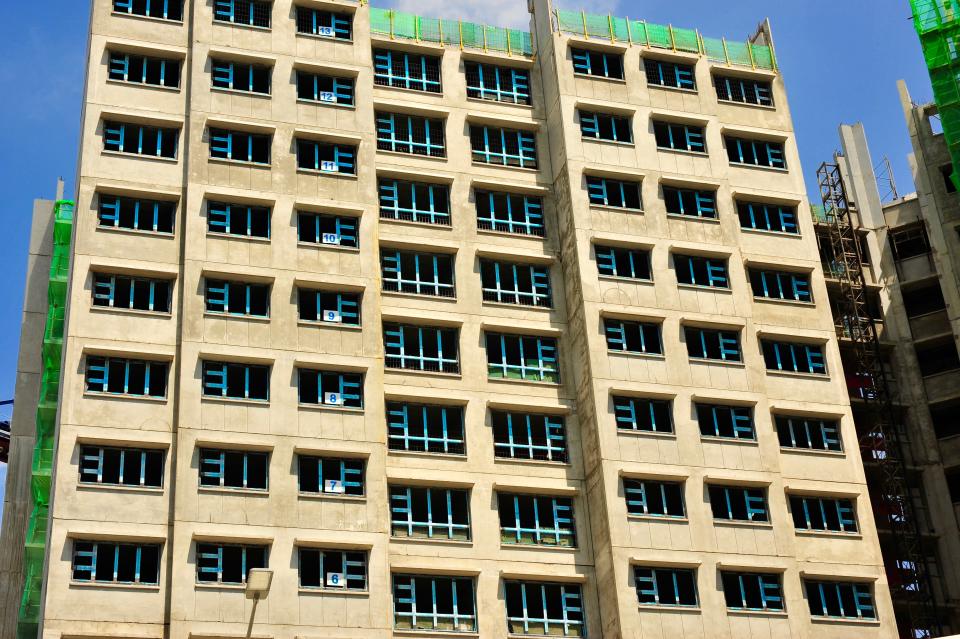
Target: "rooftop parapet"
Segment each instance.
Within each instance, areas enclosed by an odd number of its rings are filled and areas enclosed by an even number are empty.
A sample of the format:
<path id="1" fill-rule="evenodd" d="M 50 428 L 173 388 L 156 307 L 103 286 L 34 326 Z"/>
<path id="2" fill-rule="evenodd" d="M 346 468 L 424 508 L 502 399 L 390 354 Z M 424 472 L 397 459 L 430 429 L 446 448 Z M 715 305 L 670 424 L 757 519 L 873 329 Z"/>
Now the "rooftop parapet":
<path id="1" fill-rule="evenodd" d="M 710 60 L 730 65 L 777 71 L 777 63 L 772 45 L 749 41 L 739 42 L 704 37 L 697 30 L 676 28 L 671 25 L 658 25 L 639 20 L 556 9 L 554 13 L 554 26 L 558 32 L 578 35 L 592 39 L 600 39 L 612 42 L 698 54 L 706 57 Z"/>

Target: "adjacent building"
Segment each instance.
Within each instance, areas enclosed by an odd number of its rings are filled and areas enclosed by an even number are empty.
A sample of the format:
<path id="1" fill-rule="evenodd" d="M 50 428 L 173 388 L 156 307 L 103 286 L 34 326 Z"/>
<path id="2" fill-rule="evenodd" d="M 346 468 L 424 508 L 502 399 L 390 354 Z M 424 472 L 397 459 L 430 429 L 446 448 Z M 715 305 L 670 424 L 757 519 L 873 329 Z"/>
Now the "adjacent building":
<path id="1" fill-rule="evenodd" d="M 708 38 L 696 31 L 553 9 L 546 0 L 531 1 L 531 32 L 419 17 L 343 0 L 96 0 L 93 5 L 45 569 L 38 621 L 44 637 L 515 637 L 896 637 L 896 623 L 829 300 L 784 87 L 766 22 L 746 43 Z M 251 567 L 273 571 L 270 595 L 255 604 L 243 591 Z M 36 629 L 21 610 L 22 635 Z"/>

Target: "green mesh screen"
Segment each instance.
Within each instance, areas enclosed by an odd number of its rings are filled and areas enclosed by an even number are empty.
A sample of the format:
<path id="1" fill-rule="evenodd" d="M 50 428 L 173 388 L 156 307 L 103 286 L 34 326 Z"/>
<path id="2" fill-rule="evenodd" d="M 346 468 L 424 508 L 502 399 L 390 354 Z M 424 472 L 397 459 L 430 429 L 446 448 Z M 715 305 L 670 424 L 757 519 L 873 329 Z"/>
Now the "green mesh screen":
<path id="1" fill-rule="evenodd" d="M 371 7 L 370 11 L 371 31 L 375 34 L 394 38 L 447 44 L 464 48 L 477 49 L 527 56 L 533 56 L 531 36 L 529 32 L 455 20 L 427 18 L 404 12 Z"/>
<path id="2" fill-rule="evenodd" d="M 777 68 L 774 54 L 770 46 L 740 42 L 725 42 L 721 39 L 704 38 L 695 30 L 648 23 L 640 20 L 633 20 L 566 10 L 555 10 L 556 26 L 560 32 L 604 40 L 706 55 L 710 60 L 733 65 L 772 70 Z"/>

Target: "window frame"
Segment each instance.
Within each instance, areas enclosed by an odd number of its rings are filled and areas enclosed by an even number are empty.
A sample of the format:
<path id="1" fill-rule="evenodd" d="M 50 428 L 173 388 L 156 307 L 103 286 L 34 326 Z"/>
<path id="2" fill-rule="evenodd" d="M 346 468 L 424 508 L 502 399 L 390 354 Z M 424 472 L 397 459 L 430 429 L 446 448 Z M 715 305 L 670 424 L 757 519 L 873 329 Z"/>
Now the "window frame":
<path id="1" fill-rule="evenodd" d="M 170 315 L 172 311 L 172 292 L 175 280 L 157 277 L 149 277 L 92 271 L 91 277 L 92 308 L 143 312 Z M 134 305 L 138 297 L 136 293 L 138 285 L 147 287 L 147 308 L 140 308 Z M 128 305 L 118 305 L 117 287 L 119 282 L 126 282 L 129 293 L 126 297 Z M 97 303 L 101 301 L 106 303 Z"/>
<path id="2" fill-rule="evenodd" d="M 300 285 L 296 286 L 297 296 L 298 322 L 314 324 L 323 326 L 327 325 L 349 327 L 362 327 L 362 293 L 353 291 L 342 291 L 314 288 Z M 309 307 L 305 303 L 312 298 L 313 317 L 304 316 Z M 327 302 L 332 298 L 333 304 Z"/>
<path id="3" fill-rule="evenodd" d="M 140 587 L 159 587 L 163 544 L 146 542 L 74 538 L 72 542 L 71 555 L 71 582 L 95 585 L 104 585 L 109 584 Z M 133 581 L 119 580 L 121 548 L 135 548 L 134 567 L 134 577 Z M 98 579 L 101 549 L 106 552 L 107 547 L 111 547 L 113 556 L 112 565 L 113 579 Z M 156 575 L 152 581 L 145 578 L 141 572 L 144 550 L 153 550 L 155 554 Z M 77 574 L 83 572 L 89 573 L 85 579 Z"/>
<path id="4" fill-rule="evenodd" d="M 587 174 L 585 177 L 589 206 L 600 206 L 638 212 L 642 212 L 644 208 L 642 193 L 642 182 L 638 180 L 634 181 Z M 635 191 L 637 206 L 630 206 L 633 202 L 633 195 Z"/>
<path id="5" fill-rule="evenodd" d="M 299 5 L 295 5 L 296 11 L 294 18 L 296 33 L 302 35 L 348 41 L 353 41 L 353 14 L 346 12 L 340 12 Z M 320 16 L 328 17 L 327 24 L 320 24 Z M 303 29 L 309 26 L 309 31 Z"/>
<path id="6" fill-rule="evenodd" d="M 828 376 L 825 345 L 799 342 L 790 342 L 767 338 L 760 338 L 760 344 L 767 372 L 780 373 L 790 373 L 807 375 Z M 792 370 L 783 367 L 788 354 L 792 366 Z M 807 370 L 800 370 L 801 362 L 805 360 Z M 805 356 L 798 359 L 798 354 Z M 782 352 L 786 348 L 788 353 Z"/>
<path id="7" fill-rule="evenodd" d="M 381 279 L 383 292 L 456 299 L 456 254 L 446 253 L 434 253 L 417 250 L 407 250 L 381 246 L 380 253 Z M 443 274 L 449 275 L 449 281 L 444 281 Z"/>
<path id="8" fill-rule="evenodd" d="M 728 610 L 751 612 L 765 612 L 786 613 L 785 597 L 783 587 L 782 573 L 746 572 L 720 570 L 720 582 L 724 595 L 726 606 Z M 759 597 L 760 607 L 748 606 L 749 598 L 754 594 Z M 739 595 L 739 605 L 731 605 L 731 601 Z M 734 592 L 728 592 L 728 588 L 732 588 L 735 584 L 738 590 Z M 735 578 L 737 583 L 731 583 Z"/>
<path id="9" fill-rule="evenodd" d="M 470 124 L 471 159 L 474 163 L 512 168 L 518 168 L 539 169 L 536 133 L 532 131 L 480 124 Z M 516 153 L 511 152 L 510 143 L 516 146 Z M 494 141 L 493 148 L 491 144 L 491 137 L 499 139 Z M 499 142 L 499 151 L 495 148 Z M 497 134 L 492 137 L 491 133 Z"/>
<path id="10" fill-rule="evenodd" d="M 176 229 L 176 213 L 178 202 L 170 200 L 154 200 L 143 198 L 101 193 L 97 193 L 98 206 L 97 211 L 97 228 L 120 231 L 174 236 Z M 121 225 L 125 203 L 128 207 L 132 202 L 133 208 L 132 226 Z M 139 228 L 141 216 L 141 206 L 153 210 L 147 212 L 145 216 L 152 217 L 151 228 Z M 167 228 L 166 218 L 169 218 L 169 231 L 160 228 Z"/>
<path id="11" fill-rule="evenodd" d="M 298 407 L 321 407 L 360 410 L 364 410 L 364 391 L 365 377 L 364 373 L 348 371 L 315 369 L 307 367 L 295 366 L 297 377 Z M 310 383 L 310 392 L 305 398 L 304 385 Z M 308 401 L 313 395 L 315 385 L 317 401 Z M 331 382 L 336 391 L 328 391 Z"/>
<path id="12" fill-rule="evenodd" d="M 667 435 L 675 435 L 675 430 L 673 412 L 673 403 L 671 399 L 656 397 L 611 394 L 614 419 L 618 431 Z"/>
<path id="13" fill-rule="evenodd" d="M 393 607 L 393 629 L 400 630 L 476 632 L 478 615 L 476 603 L 476 585 L 474 577 L 450 575 L 391 573 L 391 587 Z M 426 580 L 432 593 L 430 612 L 418 610 L 417 593 L 419 589 L 417 580 Z M 443 612 L 438 608 L 436 595 L 438 583 L 449 587 L 451 607 L 451 612 Z M 457 591 L 469 584 L 469 603 L 468 612 L 461 612 L 461 597 Z M 413 620 L 401 625 L 401 618 Z M 425 620 L 431 621 L 430 627 L 424 627 Z"/>
<path id="14" fill-rule="evenodd" d="M 386 415 L 388 450 L 404 453 L 409 452 L 466 456 L 466 425 L 463 405 L 451 404 L 427 404 L 393 400 L 387 400 L 386 405 Z M 439 425 L 430 419 L 439 411 Z M 439 427 L 439 436 L 436 432 Z"/>
<path id="15" fill-rule="evenodd" d="M 648 86 L 663 88 L 677 89 L 686 91 L 697 92 L 695 66 L 681 63 L 643 56 L 643 70 Z M 672 79 L 666 76 L 671 75 Z"/>
<path id="16" fill-rule="evenodd" d="M 477 217 L 478 230 L 544 238 L 545 234 L 545 227 L 543 201 L 541 197 L 517 193 L 475 190 L 474 194 Z M 497 203 L 501 197 L 506 210 L 497 210 Z M 514 212 L 522 213 L 522 221 L 516 221 Z M 507 215 L 505 220 L 497 216 Z"/>
<path id="17" fill-rule="evenodd" d="M 376 135 L 377 150 L 431 158 L 446 158 L 445 119 L 412 114 L 381 111 L 376 111 L 374 115 Z M 423 139 L 419 140 L 418 129 L 423 130 Z"/>
<path id="18" fill-rule="evenodd" d="M 663 357 L 662 322 L 631 320 L 614 317 L 603 317 L 604 332 L 608 353 L 624 354 Z M 630 347 L 639 343 L 639 350 Z"/>
<path id="19" fill-rule="evenodd" d="M 783 141 L 743 138 L 735 135 L 723 135 L 724 145 L 727 150 L 728 161 L 731 165 L 747 167 L 755 167 L 786 171 L 788 170 L 785 145 Z M 747 146 L 749 146 L 749 154 L 744 153 Z M 750 161 L 751 156 L 754 161 Z"/>
<path id="20" fill-rule="evenodd" d="M 634 248 L 609 245 L 594 244 L 594 251 L 599 277 L 626 279 L 644 282 L 653 282 L 653 272 L 651 260 L 651 250 L 647 248 Z M 632 274 L 628 275 L 618 273 L 618 264 L 621 260 L 616 259 L 620 253 L 626 254 L 622 257 L 627 261 L 626 266 Z M 604 270 L 612 271 L 606 274 Z M 641 276 L 644 272 L 646 276 Z"/>
<path id="21" fill-rule="evenodd" d="M 489 257 L 480 257 L 479 261 L 482 301 L 526 307 L 545 308 L 552 308 L 553 304 L 550 271 L 550 266 L 545 264 L 516 262 Z M 529 290 L 522 290 L 521 284 L 529 284 Z M 489 287 L 488 283 L 492 278 L 494 285 Z M 508 288 L 512 281 L 512 289 Z"/>
<path id="22" fill-rule="evenodd" d="M 178 58 L 166 58 L 115 50 L 108 50 L 108 80 L 112 81 L 158 88 L 173 89 L 179 90 L 183 60 Z M 159 65 L 159 82 L 148 81 L 150 65 Z M 139 66 L 140 72 L 139 79 L 131 79 L 131 66 Z M 168 84 L 167 80 L 171 75 L 174 77 L 173 84 Z M 168 66 L 175 67 L 168 71 Z"/>
<path id="23" fill-rule="evenodd" d="M 381 219 L 419 223 L 450 227 L 452 215 L 449 184 L 424 182 L 380 177 L 378 183 L 379 215 Z M 419 208 L 418 205 L 422 198 L 418 198 L 418 192 L 426 196 L 427 208 Z M 402 206 L 402 201 L 409 199 L 410 207 Z"/>
<path id="24" fill-rule="evenodd" d="M 269 1 L 257 0 L 213 0 L 213 22 L 268 30 L 272 28 L 272 15 L 273 3 Z M 237 14 L 241 11 L 241 7 L 247 7 L 249 16 L 245 19 Z M 266 9 L 266 24 L 256 24 L 262 20 L 264 14 L 257 15 L 258 9 L 261 13 Z"/>
<path id="25" fill-rule="evenodd" d="M 700 155 L 708 155 L 706 140 L 706 125 L 658 120 L 652 120 L 657 150 L 690 153 Z"/>
<path id="26" fill-rule="evenodd" d="M 459 327 L 435 326 L 394 322 L 383 322 L 383 328 L 385 355 L 385 365 L 386 369 L 428 372 L 460 375 Z M 436 355 L 424 355 L 425 336 L 430 330 L 436 344 Z M 407 339 L 406 335 L 408 330 L 416 330 L 416 341 L 410 344 L 412 354 L 407 354 Z M 452 334 L 452 341 L 450 346 L 454 351 L 452 358 L 444 354 L 444 343 L 450 340 Z M 407 366 L 408 361 L 420 364 L 415 366 Z"/>
<path id="27" fill-rule="evenodd" d="M 359 228 L 360 218 L 353 216 L 297 210 L 297 230 L 298 244 L 304 244 L 353 249 L 359 249 Z M 314 227 L 311 235 L 306 234 L 310 231 L 306 228 L 309 223 Z M 323 231 L 324 227 L 332 226 L 333 232 Z M 313 239 L 303 239 L 309 237 Z"/>
<path id="28" fill-rule="evenodd" d="M 431 94 L 442 94 L 442 57 L 381 47 L 374 47 L 373 52 L 373 82 L 375 87 L 397 88 Z M 402 68 L 403 73 L 399 74 L 395 72 Z"/>
<path id="29" fill-rule="evenodd" d="M 80 442 L 79 447 L 78 472 L 78 484 L 86 486 L 111 487 L 134 487 L 147 490 L 152 489 L 163 490 L 166 467 L 166 450 L 161 448 L 140 448 L 124 446 L 108 446 Z M 108 451 L 119 454 L 118 468 L 118 482 L 104 481 L 105 455 Z M 139 463 L 135 463 L 139 476 L 136 482 L 125 481 L 127 468 L 127 455 L 140 455 Z M 159 464 L 159 480 L 156 484 L 148 483 L 148 465 L 154 466 Z M 152 456 L 153 462 L 148 461 Z M 95 478 L 91 479 L 92 474 Z"/>
<path id="30" fill-rule="evenodd" d="M 298 586 L 301 590 L 343 592 L 369 592 L 368 573 L 369 551 L 365 549 L 359 550 L 339 548 L 326 548 L 296 544 L 297 558 Z M 309 561 L 316 561 L 317 567 L 318 584 L 304 585 L 304 572 L 303 568 L 307 560 L 304 555 L 311 556 L 316 554 L 316 559 L 310 557 Z M 339 554 L 338 563 L 343 572 L 328 572 L 327 567 L 328 556 L 332 557 Z M 331 580 L 339 583 L 342 579 L 342 585 L 331 584 Z M 336 575 L 332 580 L 330 575 Z"/>
<path id="31" fill-rule="evenodd" d="M 795 206 L 781 205 L 760 202 L 742 201 L 736 201 L 741 230 L 799 236 L 800 232 L 797 222 L 797 212 Z M 757 226 L 757 209 L 762 213 L 766 228 Z M 774 220 L 778 223 L 780 228 L 771 228 Z M 750 226 L 744 226 L 745 218 L 750 220 Z M 771 212 L 776 214 L 775 218 L 771 220 Z"/>
<path id="32" fill-rule="evenodd" d="M 829 619 L 845 619 L 874 621 L 878 619 L 872 583 L 848 581 L 813 579 L 803 579 L 802 583 L 812 618 Z M 829 612 L 831 602 L 827 601 L 827 588 L 833 588 L 836 603 L 840 606 L 838 615 L 824 614 Z M 850 614 L 845 611 L 844 600 L 844 591 L 848 590 L 855 610 L 855 614 Z M 815 609 L 815 596 L 819 603 L 820 615 Z"/>
<path id="33" fill-rule="evenodd" d="M 365 499 L 366 495 L 366 462 L 365 458 L 339 457 L 333 457 L 325 455 L 316 455 L 304 452 L 295 452 L 297 463 L 297 491 L 299 496 L 307 496 L 317 498 L 330 497 Z M 304 478 L 311 474 L 311 464 L 316 464 L 317 490 L 305 490 Z M 335 466 L 333 474 L 339 479 L 325 479 L 324 466 Z M 306 486 L 312 486 L 312 482 Z"/>
<path id="34" fill-rule="evenodd" d="M 205 314 L 234 317 L 269 319 L 271 315 L 271 307 L 272 287 L 271 283 L 243 281 L 214 278 L 203 276 L 204 288 Z M 257 290 L 264 294 L 264 308 L 262 314 L 256 312 L 252 300 L 253 295 Z M 240 294 L 244 305 L 244 312 L 231 311 L 231 297 Z"/>
<path id="35" fill-rule="evenodd" d="M 632 126 L 632 120 L 631 116 L 578 109 L 577 110 L 581 134 L 583 140 L 601 141 L 627 145 L 634 145 Z M 609 132 L 609 137 L 604 134 Z"/>
<path id="36" fill-rule="evenodd" d="M 270 544 L 241 544 L 225 542 L 196 540 L 194 544 L 196 560 L 196 585 L 244 585 L 252 568 L 266 568 L 269 564 Z M 241 581 L 224 581 L 224 552 L 226 548 L 239 549 L 241 554 Z M 251 551 L 263 551 L 262 565 L 248 565 L 251 561 L 248 556 Z M 201 579 L 202 574 L 212 574 L 216 575 L 214 579 Z M 214 560 L 214 566 L 204 565 L 204 561 Z"/>
<path id="37" fill-rule="evenodd" d="M 495 458 L 522 462 L 526 461 L 560 463 L 567 464 L 569 460 L 566 432 L 566 420 L 560 415 L 503 410 L 490 408 L 490 418 L 493 434 Z M 504 431 L 507 441 L 497 441 L 498 433 Z M 528 457 L 519 457 L 515 454 L 517 450 L 528 452 Z M 518 434 L 525 436 L 525 443 L 518 443 Z M 536 443 L 541 439 L 538 435 L 541 429 L 543 433 L 542 443 Z M 500 454 L 505 448 L 510 454 Z M 558 446 L 553 444 L 560 441 Z"/>
<path id="38" fill-rule="evenodd" d="M 468 99 L 473 99 L 528 106 L 532 104 L 532 96 L 530 88 L 530 70 L 493 64 L 472 60 L 464 60 L 464 71 Z M 483 73 L 489 69 L 493 70 L 494 87 L 488 87 Z M 503 77 L 509 74 L 509 82 Z M 509 85 L 508 89 L 502 88 Z"/>
<path id="39" fill-rule="evenodd" d="M 390 538 L 398 540 L 409 539 L 472 542 L 471 492 L 469 489 L 438 486 L 428 486 L 392 484 L 388 486 L 390 515 Z M 426 506 L 427 516 L 425 521 L 419 521 L 415 518 L 413 501 L 417 492 Z M 438 491 L 441 498 L 439 504 L 442 508 L 439 515 L 434 516 L 434 496 Z M 459 506 L 466 520 L 457 522 L 454 516 Z M 461 502 L 454 505 L 455 498 Z"/>
<path id="40" fill-rule="evenodd" d="M 113 14 L 144 18 L 149 18 L 174 22 L 183 22 L 183 0 L 153 0 L 158 4 L 162 4 L 163 9 L 160 15 L 150 15 L 151 1 L 147 0 L 144 4 L 145 13 L 142 14 L 134 12 L 135 6 L 135 0 L 113 0 L 112 9 Z M 172 13 L 176 13 L 178 17 L 168 17 Z M 177 7 L 176 12 L 171 12 L 171 7 Z"/>
<path id="41" fill-rule="evenodd" d="M 179 139 L 181 130 L 177 128 L 113 120 L 102 120 L 102 130 L 103 148 L 105 152 L 115 153 L 137 157 L 179 161 Z M 144 139 L 146 135 L 155 136 L 155 153 L 144 153 Z M 136 133 L 136 150 L 126 150 L 127 138 Z M 172 147 L 165 148 L 164 139 L 168 136 L 172 136 Z"/>
<path id="42" fill-rule="evenodd" d="M 573 498 L 559 495 L 548 495 L 506 492 L 497 490 L 497 510 L 499 519 L 500 541 L 501 545 L 565 548 L 574 549 L 578 547 Z M 529 515 L 532 511 L 533 527 L 524 526 L 521 513 Z M 508 519 L 512 516 L 512 522 Z"/>
<path id="43" fill-rule="evenodd" d="M 200 446 L 198 450 L 198 487 L 201 491 L 205 489 L 269 493 L 269 482 L 271 454 L 266 451 L 241 449 L 215 448 Z M 242 459 L 242 479 L 240 485 L 228 484 L 227 469 L 228 457 Z M 262 461 L 264 473 L 263 480 L 263 486 L 253 485 L 250 478 L 251 462 L 252 458 L 258 458 Z"/>
<path id="44" fill-rule="evenodd" d="M 812 291 L 812 274 L 808 272 L 787 271 L 747 266 L 747 273 L 754 299 L 760 300 L 781 301 L 810 304 L 814 303 Z"/>
<path id="45" fill-rule="evenodd" d="M 729 440 L 757 442 L 757 436 L 753 406 L 730 404 L 724 404 L 694 401 L 694 405 L 701 437 Z M 728 415 L 721 416 L 721 412 Z"/>
<path id="46" fill-rule="evenodd" d="M 858 522 L 855 497 L 788 493 L 787 498 L 796 531 L 826 534 L 851 535 L 859 535 L 861 531 Z M 837 527 L 831 527 L 831 517 L 836 517 Z M 822 522 L 822 526 L 818 527 L 818 521 Z M 815 515 L 810 516 L 813 510 Z"/>
<path id="47" fill-rule="evenodd" d="M 533 334 L 509 334 L 492 331 L 484 331 L 484 339 L 487 358 L 488 379 L 500 379 L 514 381 L 560 384 L 561 379 L 559 360 L 558 338 Z M 527 364 L 528 360 L 524 355 L 524 344 L 530 340 L 535 340 L 537 364 L 532 366 Z M 516 340 L 518 344 L 520 363 L 509 363 L 508 358 L 508 340 Z M 500 353 L 499 364 L 492 359 L 491 342 L 498 346 Z M 519 377 L 510 377 L 510 371 L 519 371 Z M 528 371 L 532 371 L 533 379 L 528 376 Z"/>
<path id="48" fill-rule="evenodd" d="M 357 176 L 356 162 L 358 150 L 357 145 L 325 141 L 294 136 L 294 142 L 296 146 L 297 170 L 326 175 L 342 175 Z M 329 156 L 333 159 L 323 160 L 322 156 Z M 312 166 L 308 161 L 312 155 Z"/>
<path id="49" fill-rule="evenodd" d="M 263 364 L 252 364 L 243 362 L 210 360 L 201 359 L 201 380 L 202 398 L 223 401 L 244 401 L 266 403 L 270 402 L 270 384 L 272 373 L 272 366 Z M 244 393 L 243 397 L 228 395 L 229 389 L 229 373 L 241 367 L 244 373 Z M 266 373 L 265 388 L 266 392 L 264 397 L 251 397 L 251 375 L 254 371 L 261 373 Z M 215 394 L 209 391 L 217 388 L 221 389 L 221 394 Z M 215 381 L 220 377 L 221 381 Z"/>
<path id="50" fill-rule="evenodd" d="M 269 65 L 211 57 L 211 85 L 213 89 L 236 92 L 259 96 L 270 96 L 272 92 L 272 83 L 273 67 Z M 259 91 L 253 88 L 259 84 L 257 76 L 265 72 L 265 91 Z M 246 74 L 247 88 L 238 88 L 237 77 Z"/>
<path id="51" fill-rule="evenodd" d="M 689 360 L 718 363 L 730 363 L 743 364 L 743 351 L 741 337 L 742 329 L 739 328 L 735 330 L 706 328 L 698 326 L 683 326 Z M 717 347 L 720 357 L 715 358 L 709 356 L 711 349 L 707 343 L 708 335 L 712 340 L 715 336 L 717 343 Z M 697 355 L 693 349 L 696 342 L 700 342 L 700 351 Z M 695 336 L 696 340 L 690 339 Z"/>
<path id="52" fill-rule="evenodd" d="M 696 609 L 700 608 L 699 594 L 697 586 L 697 570 L 693 568 L 684 568 L 660 566 L 648 566 L 633 564 L 635 590 L 641 607 L 663 607 L 684 609 Z M 680 579 L 681 575 L 690 582 L 693 600 L 684 602 L 684 597 L 681 596 Z M 662 585 L 668 585 L 672 587 L 672 601 L 663 601 L 661 596 L 668 593 L 661 593 Z M 643 597 L 652 598 L 652 601 L 645 601 Z"/>
<path id="53" fill-rule="evenodd" d="M 212 126 L 208 128 L 209 140 L 209 158 L 212 160 L 243 163 L 267 167 L 272 165 L 273 134 L 258 133 L 227 129 Z M 266 157 L 261 157 L 257 151 L 265 142 Z M 242 151 L 245 146 L 247 151 Z M 240 157 L 234 157 L 236 153 Z"/>
<path id="54" fill-rule="evenodd" d="M 587 632 L 581 585 L 576 583 L 562 583 L 527 581 L 511 579 L 505 579 L 504 584 L 504 596 L 508 631 L 511 635 L 538 636 L 586 637 Z M 548 602 L 548 592 L 559 594 L 559 602 Z M 563 617 L 551 618 L 548 611 L 559 608 Z M 510 595 L 513 589 L 519 589 L 519 597 Z M 535 610 L 540 610 L 541 616 L 533 616 Z"/>
<path id="55" fill-rule="evenodd" d="M 774 413 L 774 422 L 778 435 L 778 440 L 782 450 L 792 450 L 840 453 L 844 453 L 840 424 L 839 420 Z M 811 445 L 808 446 L 798 446 L 797 429 L 802 426 L 805 440 Z M 823 442 L 823 447 L 813 446 L 815 440 L 812 436 L 810 427 L 813 423 L 817 429 L 817 440 Z M 786 446 L 785 441 L 789 441 L 792 445 Z M 784 432 L 788 434 L 788 438 L 784 436 Z"/>
<path id="56" fill-rule="evenodd" d="M 295 82 L 297 89 L 297 100 L 307 102 L 321 104 L 329 104 L 347 107 L 355 107 L 356 89 L 356 77 L 336 76 L 321 73 L 316 73 L 300 68 L 295 68 Z M 312 97 L 307 97 L 304 93 L 309 86 Z"/>
<path id="57" fill-rule="evenodd" d="M 744 78 L 718 74 L 713 74 L 713 79 L 718 101 L 735 104 L 747 104 L 775 108 L 772 86 L 770 82 L 752 78 Z M 739 93 L 744 99 L 740 100 L 736 99 L 737 91 L 733 90 L 732 82 L 739 83 Z M 747 99 L 750 92 L 756 96 L 756 100 Z M 752 85 L 750 91 L 746 90 L 748 85 Z M 721 80 L 723 87 L 721 91 Z"/>
<path id="58" fill-rule="evenodd" d="M 717 200 L 717 191 L 711 191 L 704 189 L 687 188 L 677 187 L 666 184 L 661 184 L 665 207 L 668 216 L 688 218 L 709 219 L 714 220 L 718 219 Z"/>
<path id="59" fill-rule="evenodd" d="M 672 520 L 688 520 L 685 498 L 685 482 L 681 480 L 667 480 L 627 477 L 622 477 L 625 503 L 628 517 L 665 519 Z M 671 498 L 667 495 L 668 490 L 677 490 L 676 501 L 679 506 L 680 513 L 671 513 Z M 650 508 L 653 504 L 657 508 Z"/>
<path id="60" fill-rule="evenodd" d="M 771 525 L 771 517 L 768 491 L 767 487 L 713 483 L 706 483 L 708 498 L 714 522 L 728 522 L 752 524 Z M 736 511 L 741 504 L 732 502 L 734 497 L 742 502 L 745 518 L 739 518 Z"/>
<path id="61" fill-rule="evenodd" d="M 696 255 L 674 252 L 671 255 L 677 279 L 678 286 L 727 290 L 731 290 L 729 275 L 729 258 Z M 704 281 L 698 281 L 701 269 L 703 271 Z"/>
<path id="62" fill-rule="evenodd" d="M 170 362 L 162 360 L 139 359 L 124 357 L 88 354 L 85 358 L 84 377 L 84 394 L 99 396 L 117 396 L 138 399 L 166 400 L 169 387 L 168 379 L 170 366 Z M 129 392 L 131 365 L 144 365 L 144 393 L 133 393 Z M 121 365 L 123 369 L 123 391 L 110 391 L 110 370 L 113 365 Z M 160 378 L 159 395 L 152 392 L 152 378 Z M 101 384 L 102 390 L 91 389 L 91 385 Z"/>
<path id="63" fill-rule="evenodd" d="M 249 205 L 211 200 L 206 200 L 207 234 L 220 236 L 270 240 L 272 232 L 272 207 L 267 206 Z M 234 218 L 235 214 L 240 218 L 241 226 L 234 232 Z M 257 223 L 257 217 L 262 217 L 261 223 Z M 244 228 L 242 224 L 244 217 L 246 223 Z M 257 232 L 262 229 L 266 235 Z"/>
<path id="64" fill-rule="evenodd" d="M 571 46 L 570 51 L 574 74 L 585 77 L 609 79 L 623 81 L 625 80 L 624 57 L 622 53 L 599 51 L 590 49 Z M 611 65 L 610 61 L 616 59 L 618 64 Z M 598 73 L 594 73 L 594 67 L 599 65 Z M 599 58 L 594 60 L 595 55 Z"/>

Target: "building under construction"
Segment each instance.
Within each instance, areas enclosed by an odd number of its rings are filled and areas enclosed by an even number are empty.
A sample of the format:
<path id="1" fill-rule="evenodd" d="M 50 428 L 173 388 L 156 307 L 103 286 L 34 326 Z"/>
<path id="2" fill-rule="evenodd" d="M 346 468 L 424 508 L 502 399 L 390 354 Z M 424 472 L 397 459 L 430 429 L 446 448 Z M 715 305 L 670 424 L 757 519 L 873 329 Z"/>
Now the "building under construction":
<path id="1" fill-rule="evenodd" d="M 741 42 L 641 20 L 555 10 L 547 0 L 532 0 L 529 32 L 427 18 L 344 0 L 93 0 L 76 201 L 56 204 L 45 332 L 34 353 L 39 399 L 30 438 L 15 415 L 11 478 L 33 487 L 29 507 L 5 513 L 3 547 L 24 557 L 16 587 L 6 593 L 1 639 L 120 638 L 602 637 L 894 639 L 931 636 L 950 627 L 946 569 L 925 554 L 945 541 L 916 524 L 928 512 L 907 497 L 917 472 L 903 454 L 890 377 L 881 375 L 865 270 L 846 226 L 826 227 L 811 216 L 784 84 L 766 21 Z M 825 168 L 826 219 L 851 219 L 841 171 Z M 862 399 L 875 424 L 870 438 L 854 422 Z M 821 248 L 848 269 L 825 278 Z M 852 335 L 860 358 L 843 372 Z M 849 397 L 853 369 L 864 396 Z M 849 331 L 837 333 L 831 300 Z"/>

